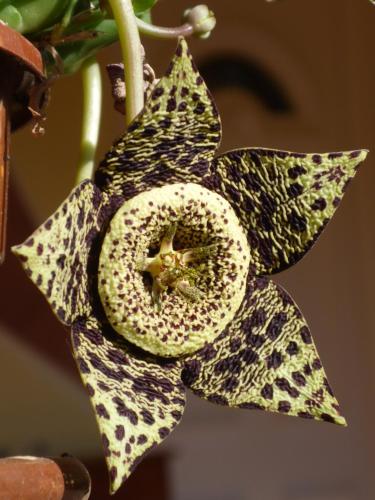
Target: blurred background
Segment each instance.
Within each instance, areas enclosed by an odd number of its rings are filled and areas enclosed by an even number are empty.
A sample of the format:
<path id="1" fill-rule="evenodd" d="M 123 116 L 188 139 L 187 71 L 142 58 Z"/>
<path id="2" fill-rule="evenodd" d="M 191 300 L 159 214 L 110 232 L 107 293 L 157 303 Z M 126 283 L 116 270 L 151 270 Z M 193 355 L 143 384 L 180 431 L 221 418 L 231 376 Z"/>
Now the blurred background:
<path id="1" fill-rule="evenodd" d="M 191 393 L 183 422 L 164 443 L 143 462 L 115 498 L 126 500 L 365 500 L 375 499 L 374 392 L 375 361 L 373 284 L 374 278 L 375 154 L 371 154 L 349 190 L 337 214 L 312 251 L 300 264 L 275 277 L 294 297 L 307 318 L 327 372 L 350 426 L 346 428 L 261 412 L 225 409 L 197 399 Z M 260 0 L 230 2 L 210 0 L 219 24 L 208 41 L 191 40 L 191 49 L 220 109 L 224 130 L 222 151 L 239 146 L 262 146 L 306 152 L 325 152 L 366 147 L 375 152 L 375 66 L 374 60 L 375 7 L 367 0 L 281 0 L 273 5 Z M 9 252 L 6 263 L 0 268 L 0 396 L 0 455 L 26 454 L 57 455 L 67 451 L 81 459 L 90 469 L 94 483 L 92 500 L 109 499 L 103 455 L 94 416 L 70 352 L 68 332 L 56 321 L 41 295 L 28 280 L 15 258 Z M 28 126 L 13 136 L 8 246 L 21 242 L 57 207 L 73 187 L 79 153 L 81 82 L 78 75 L 59 80 L 53 89 L 45 137 L 34 139 Z M 98 160 L 123 131 L 123 118 L 113 108 L 109 86 L 105 80 L 104 108 Z M 167 66 L 176 42 L 144 40 L 148 60 L 160 75 Z M 160 0 L 154 11 L 154 22 L 163 25 L 178 25 L 181 12 L 192 2 Z M 114 45 L 99 54 L 104 73 L 105 64 L 121 61 L 119 48 Z"/>

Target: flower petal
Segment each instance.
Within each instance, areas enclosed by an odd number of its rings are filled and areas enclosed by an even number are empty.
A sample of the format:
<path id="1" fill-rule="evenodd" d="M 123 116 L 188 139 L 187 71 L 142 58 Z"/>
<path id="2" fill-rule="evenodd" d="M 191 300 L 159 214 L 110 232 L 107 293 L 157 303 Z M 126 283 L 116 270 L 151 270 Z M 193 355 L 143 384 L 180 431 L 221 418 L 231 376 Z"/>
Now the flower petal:
<path id="1" fill-rule="evenodd" d="M 278 272 L 289 267 L 303 257 L 313 244 L 327 223 L 331 219 L 343 196 L 344 191 L 350 179 L 355 175 L 357 167 L 366 157 L 367 151 L 363 150 L 343 153 L 313 154 L 303 154 L 265 149 L 243 149 L 229 152 L 217 158 L 212 165 L 212 174 L 205 185 L 221 194 L 233 205 L 240 220 L 247 231 L 252 255 L 253 272 L 259 275 Z"/>
<path id="2" fill-rule="evenodd" d="M 98 188 L 90 181 L 85 181 L 72 191 L 70 195 L 51 217 L 32 234 L 23 244 L 13 247 L 12 251 L 19 257 L 24 268 L 31 279 L 45 296 L 51 306 L 53 311 L 64 324 L 69 325 L 79 316 L 90 312 L 90 299 L 88 291 L 88 283 L 89 277 L 87 271 L 91 249 L 108 214 L 107 196 L 102 194 Z"/>
<path id="3" fill-rule="evenodd" d="M 101 434 L 111 482 L 111 491 L 115 492 L 128 477 L 145 454 L 166 438 L 181 419 L 185 403 L 185 389 L 180 379 L 181 367 L 174 363 L 158 362 L 153 359 L 148 359 L 139 353 L 131 352 L 127 344 L 108 327 L 104 333 L 103 327 L 97 319 L 93 318 L 87 320 L 79 320 L 74 323 L 72 333 L 73 350 L 82 379 L 89 393 Z"/>
<path id="4" fill-rule="evenodd" d="M 308 418 L 327 421 L 345 425 L 345 421 L 338 411 L 338 404 L 329 385 L 307 325 L 298 308 L 290 297 L 282 288 L 265 278 L 249 280 L 247 294 L 235 318 L 215 343 L 207 345 L 204 349 L 186 359 L 182 375 L 183 382 L 198 395 L 213 402 L 230 406 L 252 409 L 260 409 Z"/>
<path id="5" fill-rule="evenodd" d="M 184 39 L 180 39 L 176 53 L 165 75 L 155 87 L 143 110 L 130 126 L 128 132 L 111 149 L 97 171 L 96 181 L 99 186 L 110 193 L 129 198 L 152 187 L 179 182 L 198 182 L 206 173 L 216 151 L 221 138 L 221 126 L 215 105 L 203 80 L 197 70 Z"/>

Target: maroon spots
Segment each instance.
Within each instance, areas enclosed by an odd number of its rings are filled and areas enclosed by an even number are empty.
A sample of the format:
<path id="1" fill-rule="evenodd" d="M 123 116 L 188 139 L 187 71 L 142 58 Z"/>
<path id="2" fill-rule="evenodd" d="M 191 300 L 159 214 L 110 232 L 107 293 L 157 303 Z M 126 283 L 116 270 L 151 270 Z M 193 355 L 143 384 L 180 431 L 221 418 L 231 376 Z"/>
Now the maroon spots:
<path id="1" fill-rule="evenodd" d="M 93 387 L 88 383 L 86 383 L 86 388 L 88 393 L 90 397 L 93 397 L 95 393 L 95 391 Z"/>
<path id="2" fill-rule="evenodd" d="M 261 405 L 257 403 L 251 402 L 247 402 L 245 403 L 241 403 L 239 406 L 239 408 L 243 409 L 252 410 L 262 410 L 266 409 Z"/>
<path id="3" fill-rule="evenodd" d="M 161 427 L 158 432 L 161 439 L 164 439 L 169 435 L 170 431 L 171 430 L 166 427 Z"/>
<path id="4" fill-rule="evenodd" d="M 278 338 L 282 331 L 282 330 L 288 319 L 286 313 L 282 312 L 275 314 L 268 325 L 266 330 L 266 334 L 270 339 L 270 340 L 274 341 Z"/>
<path id="5" fill-rule="evenodd" d="M 173 410 L 171 413 L 171 415 L 174 419 L 178 421 L 182 418 L 182 414 L 181 412 L 177 410 Z"/>
<path id="6" fill-rule="evenodd" d="M 109 473 L 110 477 L 110 478 L 112 482 L 115 481 L 115 480 L 117 476 L 117 468 L 114 466 L 113 465 L 110 469 Z"/>
<path id="7" fill-rule="evenodd" d="M 242 351 L 242 358 L 246 365 L 250 365 L 255 363 L 258 361 L 259 357 L 257 353 L 252 349 L 251 348 L 247 348 Z"/>
<path id="8" fill-rule="evenodd" d="M 298 397 L 300 393 L 299 392 L 296 388 L 292 387 L 287 379 L 283 378 L 277 378 L 275 381 L 276 386 L 282 391 L 287 392 L 291 398 L 296 398 Z"/>
<path id="9" fill-rule="evenodd" d="M 298 386 L 302 387 L 306 385 L 306 379 L 303 374 L 297 371 L 296 371 L 292 373 L 292 377 L 295 382 Z"/>
<path id="10" fill-rule="evenodd" d="M 37 255 L 40 256 L 43 254 L 43 250 L 44 250 L 42 242 L 41 244 L 40 242 L 37 246 Z"/>
<path id="11" fill-rule="evenodd" d="M 241 345 L 241 339 L 237 337 L 230 339 L 230 349 L 232 353 L 234 353 L 238 351 L 240 349 Z"/>
<path id="12" fill-rule="evenodd" d="M 341 200 L 340 198 L 336 196 L 333 200 L 332 205 L 333 203 L 333 206 L 337 208 L 339 205 Z"/>
<path id="13" fill-rule="evenodd" d="M 289 169 L 288 172 L 289 177 L 294 180 L 298 178 L 298 177 L 307 173 L 306 169 L 304 167 L 300 166 L 296 166 Z"/>
<path id="14" fill-rule="evenodd" d="M 124 402 L 120 397 L 116 396 L 111 399 L 112 400 L 116 406 L 117 413 L 121 416 L 127 417 L 129 420 L 133 425 L 137 425 L 138 421 L 138 417 L 136 413 L 132 410 L 126 407 L 126 406 Z"/>
<path id="15" fill-rule="evenodd" d="M 107 434 L 102 433 L 102 435 L 101 435 L 104 452 L 105 457 L 109 457 L 111 454 L 111 452 L 109 448 L 110 443 L 108 437 L 105 435 Z"/>
<path id="16" fill-rule="evenodd" d="M 276 369 L 280 367 L 283 361 L 283 357 L 281 353 L 279 351 L 275 350 L 268 356 L 267 361 L 267 368 L 270 369 Z"/>
<path id="17" fill-rule="evenodd" d="M 289 413 L 289 412 L 291 409 L 291 404 L 287 401 L 280 401 L 278 405 L 278 411 L 282 413 Z"/>
<path id="18" fill-rule="evenodd" d="M 292 210 L 288 216 L 288 221 L 290 225 L 293 230 L 299 233 L 306 231 L 307 224 L 306 221 L 305 217 L 304 217 L 300 215 L 294 210 Z"/>
<path id="19" fill-rule="evenodd" d="M 175 110 L 177 105 L 176 100 L 174 97 L 172 97 L 168 99 L 167 104 L 167 112 L 170 112 Z"/>
<path id="20" fill-rule="evenodd" d="M 306 365 L 305 363 L 304 369 L 304 371 L 303 369 L 305 375 L 310 376 L 312 373 L 312 369 L 308 362 Z"/>
<path id="21" fill-rule="evenodd" d="M 83 358 L 79 357 L 77 358 L 77 362 L 80 372 L 83 374 L 87 374 L 91 373 L 91 372 L 86 362 Z"/>
<path id="22" fill-rule="evenodd" d="M 125 453 L 129 455 L 130 454 L 132 449 L 130 444 L 128 443 L 126 443 L 125 448 Z"/>
<path id="23" fill-rule="evenodd" d="M 294 355 L 298 354 L 299 350 L 298 345 L 295 341 L 290 341 L 286 349 L 286 351 L 290 356 L 294 356 Z"/>
<path id="24" fill-rule="evenodd" d="M 303 193 L 304 189 L 302 185 L 298 183 L 293 183 L 287 188 L 287 192 L 290 197 L 294 198 L 299 196 Z"/>
<path id="25" fill-rule="evenodd" d="M 137 443 L 139 445 L 145 444 L 147 441 L 148 440 L 146 435 L 142 434 L 138 436 Z"/>
<path id="26" fill-rule="evenodd" d="M 44 225 L 44 227 L 46 230 L 50 230 L 52 226 L 53 221 L 51 220 L 53 219 L 48 219 Z"/>
<path id="27" fill-rule="evenodd" d="M 200 371 L 201 365 L 199 361 L 194 359 L 186 362 L 181 374 L 181 378 L 184 384 L 188 387 L 190 387 L 198 380 Z"/>
<path id="28" fill-rule="evenodd" d="M 29 247 L 32 247 L 34 244 L 34 240 L 33 238 L 29 238 L 24 244 Z"/>
<path id="29" fill-rule="evenodd" d="M 194 111 L 196 114 L 200 115 L 204 113 L 206 108 L 205 109 L 205 105 L 201 102 L 199 102 L 195 108 Z"/>
<path id="30" fill-rule="evenodd" d="M 302 339 L 305 344 L 312 344 L 312 337 L 310 332 L 307 326 L 303 326 L 300 331 L 300 335 Z"/>
<path id="31" fill-rule="evenodd" d="M 158 87 L 156 87 L 152 93 L 151 98 L 155 100 L 156 99 L 160 97 L 164 94 L 164 89 L 160 86 Z"/>
<path id="32" fill-rule="evenodd" d="M 99 404 L 95 406 L 96 412 L 98 416 L 109 420 L 110 416 L 104 405 L 105 404 Z"/>
<path id="33" fill-rule="evenodd" d="M 148 425 L 153 425 L 155 422 L 155 420 L 150 411 L 144 409 L 142 410 L 141 410 L 140 414 L 144 422 Z"/>
<path id="34" fill-rule="evenodd" d="M 317 198 L 311 206 L 312 210 L 317 211 L 322 211 L 326 208 L 327 204 L 326 200 L 323 198 Z"/>
<path id="35" fill-rule="evenodd" d="M 237 378 L 235 377 L 227 377 L 229 378 L 225 379 L 222 385 L 222 390 L 225 392 L 231 392 L 238 386 L 239 382 Z"/>
<path id="36" fill-rule="evenodd" d="M 317 358 L 313 361 L 312 366 L 312 367 L 314 370 L 318 370 L 322 369 L 322 364 L 319 358 Z"/>
<path id="37" fill-rule="evenodd" d="M 212 394 L 207 397 L 207 400 L 213 403 L 220 405 L 228 405 L 228 401 L 224 396 L 217 394 Z"/>
<path id="38" fill-rule="evenodd" d="M 322 413 L 321 418 L 323 421 L 331 423 L 335 423 L 335 418 L 330 415 L 326 413 Z"/>
<path id="39" fill-rule="evenodd" d="M 310 413 L 305 411 L 301 411 L 297 413 L 300 418 L 309 419 L 314 419 L 314 416 Z"/>
<path id="40" fill-rule="evenodd" d="M 312 159 L 315 164 L 321 164 L 322 162 L 322 157 L 320 155 L 316 154 L 312 156 Z"/>
<path id="41" fill-rule="evenodd" d="M 124 439 L 125 435 L 125 430 L 123 425 L 118 425 L 116 426 L 115 435 L 116 439 L 120 441 Z"/>
<path id="42" fill-rule="evenodd" d="M 267 383 L 268 384 L 265 384 L 261 391 L 261 396 L 266 399 L 271 400 L 273 397 L 273 389 L 272 385 Z"/>

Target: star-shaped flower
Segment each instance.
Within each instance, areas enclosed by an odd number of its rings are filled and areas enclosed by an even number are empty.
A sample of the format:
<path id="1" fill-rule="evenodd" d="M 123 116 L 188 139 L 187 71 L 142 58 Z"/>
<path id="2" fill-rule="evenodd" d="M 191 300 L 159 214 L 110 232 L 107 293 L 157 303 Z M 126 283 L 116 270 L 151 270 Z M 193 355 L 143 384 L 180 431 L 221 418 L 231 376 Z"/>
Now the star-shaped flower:
<path id="1" fill-rule="evenodd" d="M 221 136 L 219 116 L 210 95 L 189 54 L 185 41 L 181 40 L 167 72 L 155 88 L 144 108 L 126 133 L 113 147 L 97 170 L 95 182 L 87 181 L 78 186 L 56 212 L 23 244 L 14 248 L 28 274 L 46 297 L 58 318 L 72 329 L 73 350 L 82 379 L 90 395 L 102 436 L 113 492 L 117 490 L 146 452 L 162 441 L 181 419 L 185 404 L 185 386 L 209 401 L 238 408 L 259 409 L 344 424 L 304 318 L 289 295 L 267 277 L 294 264 L 307 252 L 337 208 L 347 185 L 367 151 L 324 154 L 300 154 L 261 148 L 236 150 L 214 158 Z"/>

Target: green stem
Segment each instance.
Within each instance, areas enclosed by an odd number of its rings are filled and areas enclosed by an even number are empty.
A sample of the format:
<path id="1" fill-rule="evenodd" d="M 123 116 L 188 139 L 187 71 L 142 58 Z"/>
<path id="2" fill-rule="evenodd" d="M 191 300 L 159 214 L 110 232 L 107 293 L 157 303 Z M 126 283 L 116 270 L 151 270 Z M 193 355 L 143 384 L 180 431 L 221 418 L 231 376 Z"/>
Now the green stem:
<path id="1" fill-rule="evenodd" d="M 141 44 L 135 16 L 131 0 L 108 0 L 112 10 L 117 27 L 122 53 L 125 77 L 126 95 L 126 125 L 129 125 L 142 109 L 144 104 L 143 62 Z"/>
<path id="2" fill-rule="evenodd" d="M 91 179 L 93 174 L 95 163 L 95 155 L 98 141 L 100 125 L 102 98 L 102 84 L 100 71 L 100 67 L 94 55 L 85 61 L 82 66 L 83 100 L 83 114 L 81 138 L 81 148 L 80 157 L 76 181 L 77 184 L 88 178 Z"/>
<path id="3" fill-rule="evenodd" d="M 145 22 L 140 19 L 137 19 L 137 23 L 139 31 L 143 34 L 156 38 L 163 38 L 168 39 L 172 38 L 173 39 L 182 36 L 186 37 L 191 35 L 194 33 L 194 29 L 192 25 L 188 23 L 184 23 L 183 25 L 176 27 L 162 27 L 153 25 Z"/>

